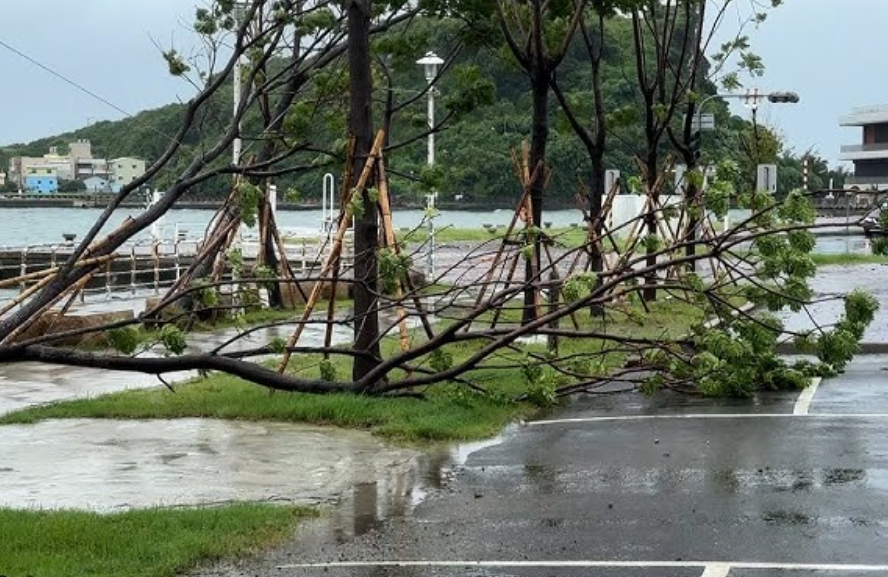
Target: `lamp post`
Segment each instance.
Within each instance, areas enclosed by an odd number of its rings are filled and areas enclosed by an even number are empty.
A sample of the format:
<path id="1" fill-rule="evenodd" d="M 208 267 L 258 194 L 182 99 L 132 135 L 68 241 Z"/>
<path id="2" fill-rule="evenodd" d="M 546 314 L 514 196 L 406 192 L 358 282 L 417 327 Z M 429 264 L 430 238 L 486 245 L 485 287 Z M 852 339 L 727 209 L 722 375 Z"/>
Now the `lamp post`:
<path id="1" fill-rule="evenodd" d="M 729 99 L 745 99 L 747 105 L 755 111 L 763 100 L 767 100 L 772 103 L 797 103 L 801 100 L 796 92 L 780 91 L 768 93 L 763 93 L 756 89 L 752 89 L 744 93 L 717 93 L 704 98 L 699 104 L 692 127 L 690 143 L 691 155 L 691 162 L 687 168 L 688 172 L 692 170 L 699 164 L 702 148 L 703 113 L 707 103 L 716 98 Z M 690 258 L 695 254 L 696 248 L 695 242 L 698 236 L 699 219 L 691 217 L 688 223 L 691 244 L 687 245 L 686 254 Z M 695 200 L 700 192 L 695 184 L 688 184 L 688 198 Z M 688 268 L 692 271 L 696 269 L 696 261 L 691 261 Z M 725 231 L 730 224 L 727 215 L 725 221 Z"/>
<path id="2" fill-rule="evenodd" d="M 241 60 L 239 56 L 233 71 L 233 118 L 237 118 L 241 104 L 242 98 L 242 86 L 243 82 L 242 77 Z M 240 123 L 239 121 L 237 135 L 232 144 L 232 162 L 234 166 L 239 166 L 242 154 L 242 139 L 240 135 Z M 233 12 L 236 25 L 239 27 L 242 23 L 247 6 L 245 2 L 242 0 L 234 2 Z"/>
<path id="3" fill-rule="evenodd" d="M 434 53 L 430 51 L 415 63 L 423 66 L 425 77 L 429 85 L 428 90 L 428 140 L 427 163 L 430 168 L 434 166 L 435 160 L 435 90 L 433 83 L 438 75 L 438 68 L 445 62 Z M 437 197 L 437 191 L 432 191 L 426 197 L 428 215 L 429 248 L 427 260 L 427 277 L 429 282 L 433 281 L 435 274 L 435 227 L 433 213 L 435 209 Z"/>
<path id="4" fill-rule="evenodd" d="M 705 105 L 712 100 L 717 98 L 728 99 L 745 99 L 750 107 L 756 109 L 761 101 L 766 99 L 772 103 L 798 103 L 800 99 L 797 93 L 793 92 L 781 91 L 766 93 L 761 93 L 756 90 L 751 90 L 745 93 L 721 93 L 711 95 L 702 100 L 697 110 L 696 119 L 692 129 L 692 133 L 700 133 L 702 130 L 702 122 Z M 692 143 L 694 140 L 694 134 L 692 134 Z"/>

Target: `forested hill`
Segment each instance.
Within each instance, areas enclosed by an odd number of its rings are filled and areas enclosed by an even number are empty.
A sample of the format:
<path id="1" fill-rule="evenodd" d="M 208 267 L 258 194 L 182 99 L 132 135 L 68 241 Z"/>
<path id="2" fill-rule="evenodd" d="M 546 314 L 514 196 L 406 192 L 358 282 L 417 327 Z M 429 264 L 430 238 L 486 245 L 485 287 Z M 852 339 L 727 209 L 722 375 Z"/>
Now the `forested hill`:
<path id="1" fill-rule="evenodd" d="M 459 63 L 474 65 L 496 87 L 494 101 L 449 123 L 437 138 L 438 187 L 445 202 L 460 194 L 464 199 L 479 202 L 514 200 L 520 190 L 509 155 L 530 134 L 531 106 L 527 78 L 499 52 L 485 48 L 463 48 Z M 53 145 L 63 150 L 74 139 L 90 139 L 95 156 L 109 158 L 133 156 L 155 161 L 179 128 L 184 105 L 172 104 L 122 120 L 99 122 L 74 131 L 30 142 L 0 148 L 0 166 L 7 166 L 9 158 L 16 155 L 41 156 Z M 588 170 L 587 155 L 553 100 L 548 159 L 554 170 L 548 196 L 564 205 L 571 202 Z M 631 31 L 616 21 L 606 42 L 603 89 L 606 111 L 617 114 L 637 106 L 637 96 L 626 63 L 631 45 Z M 394 194 L 402 199 L 421 198 L 422 190 L 416 182 L 426 163 L 425 138 L 416 138 L 408 145 L 395 149 L 389 156 Z M 706 111 L 716 113 L 717 129 L 705 135 L 705 156 L 713 160 L 741 155 L 740 135 L 750 127 L 744 119 L 730 115 L 724 102 L 714 101 Z M 192 148 L 219 138 L 231 110 L 231 90 L 223 90 L 184 139 L 183 145 Z M 589 68 L 584 49 L 578 43 L 567 56 L 557 75 L 576 102 L 590 99 Z M 320 197 L 323 172 L 341 173 L 341 160 L 334 157 L 314 168 L 280 178 L 278 184 L 284 189 L 296 189 L 304 201 Z M 631 129 L 612 134 L 608 142 L 607 165 L 630 175 L 637 171 L 633 158 L 640 146 L 641 134 Z M 425 125 L 425 99 L 421 99 L 394 117 L 391 138 L 393 142 L 408 141 Z M 396 95 L 416 93 L 425 82 L 412 60 L 403 59 L 401 67 L 394 66 Z M 776 148 L 775 155 L 780 157 L 782 185 L 791 188 L 801 183 L 800 161 Z M 336 122 L 317 132 L 315 148 L 331 148 L 333 140 L 345 137 Z M 428 46 L 444 45 L 444 36 L 454 31 L 438 23 L 426 26 Z M 214 197 L 224 195 L 225 183 L 211 180 L 193 192 L 191 196 Z M 446 109 L 449 89 L 455 90 L 455 81 L 444 75 L 440 88 L 439 111 Z M 814 183 L 829 176 L 815 172 Z M 382 87 L 377 101 L 384 102 Z M 383 118 L 380 104 L 377 123 Z M 155 182 L 160 189 L 166 182 Z"/>

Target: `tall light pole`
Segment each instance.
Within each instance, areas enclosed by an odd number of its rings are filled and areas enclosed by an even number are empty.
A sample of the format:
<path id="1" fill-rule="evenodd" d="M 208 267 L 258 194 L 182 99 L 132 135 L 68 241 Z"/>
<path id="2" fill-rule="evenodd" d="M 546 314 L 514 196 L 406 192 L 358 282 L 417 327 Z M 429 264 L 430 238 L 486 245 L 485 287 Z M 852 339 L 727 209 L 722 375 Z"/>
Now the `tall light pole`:
<path id="1" fill-rule="evenodd" d="M 237 118 L 241 104 L 242 96 L 242 75 L 241 60 L 238 56 L 233 73 L 233 118 Z M 242 139 L 240 135 L 240 122 L 238 122 L 238 130 L 237 135 L 232 144 L 232 162 L 234 166 L 239 166 L 242 154 Z M 239 28 L 242 24 L 246 8 L 245 2 L 241 1 L 236 1 L 233 9 L 236 26 Z"/>
<path id="2" fill-rule="evenodd" d="M 757 89 L 751 89 L 744 93 L 720 93 L 711 95 L 703 99 L 698 106 L 692 126 L 690 145 L 691 153 L 691 161 L 687 168 L 688 173 L 699 164 L 702 148 L 703 112 L 707 103 L 716 98 L 727 99 L 744 99 L 746 104 L 755 111 L 763 100 L 767 100 L 772 103 L 798 103 L 800 99 L 795 92 L 780 91 L 768 93 L 761 92 Z M 693 257 L 696 251 L 696 243 L 700 224 L 699 219 L 691 216 L 688 223 L 690 242 L 686 248 L 687 257 Z M 701 192 L 695 184 L 688 184 L 688 198 L 695 201 Z M 691 260 L 687 267 L 692 271 L 696 270 L 696 260 Z M 729 226 L 729 221 L 726 215 L 725 220 L 725 231 Z M 710 129 L 715 129 L 713 125 Z"/>
<path id="3" fill-rule="evenodd" d="M 801 100 L 796 92 L 788 92 L 782 91 L 767 93 L 761 93 L 757 90 L 751 90 L 745 93 L 721 93 L 711 95 L 701 101 L 698 107 L 695 121 L 692 127 L 692 133 L 699 133 L 702 131 L 702 124 L 704 108 L 707 103 L 716 98 L 727 99 L 745 99 L 750 107 L 756 109 L 761 101 L 766 99 L 772 103 L 797 103 Z M 694 141 L 694 135 L 692 134 L 692 141 Z"/>
<path id="4" fill-rule="evenodd" d="M 445 62 L 434 53 L 430 51 L 416 63 L 423 66 L 425 77 L 429 85 L 428 90 L 428 144 L 427 163 L 430 168 L 435 165 L 435 90 L 433 83 L 438 75 L 438 68 Z M 426 196 L 428 216 L 429 248 L 427 260 L 427 278 L 429 282 L 433 281 L 435 274 L 435 227 L 433 215 L 436 205 L 437 191 L 432 191 Z"/>

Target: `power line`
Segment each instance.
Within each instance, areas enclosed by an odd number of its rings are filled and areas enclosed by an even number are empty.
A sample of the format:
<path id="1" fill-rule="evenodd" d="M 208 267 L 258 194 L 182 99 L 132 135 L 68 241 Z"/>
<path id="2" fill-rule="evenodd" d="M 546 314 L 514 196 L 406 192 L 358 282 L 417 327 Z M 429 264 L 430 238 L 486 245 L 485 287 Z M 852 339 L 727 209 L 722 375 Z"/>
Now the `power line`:
<path id="1" fill-rule="evenodd" d="M 120 113 L 127 118 L 134 118 L 134 115 L 79 83 L 23 52 L 0 39 L 0 46 L 41 69 L 60 80 Z M 181 145 L 182 143 L 176 138 L 160 130 L 152 125 L 148 128 L 153 132 Z"/>
<path id="2" fill-rule="evenodd" d="M 46 72 L 68 84 L 129 118 L 133 115 L 106 99 L 73 80 L 58 72 L 49 66 L 44 64 L 0 39 L 0 46 L 40 68 Z"/>

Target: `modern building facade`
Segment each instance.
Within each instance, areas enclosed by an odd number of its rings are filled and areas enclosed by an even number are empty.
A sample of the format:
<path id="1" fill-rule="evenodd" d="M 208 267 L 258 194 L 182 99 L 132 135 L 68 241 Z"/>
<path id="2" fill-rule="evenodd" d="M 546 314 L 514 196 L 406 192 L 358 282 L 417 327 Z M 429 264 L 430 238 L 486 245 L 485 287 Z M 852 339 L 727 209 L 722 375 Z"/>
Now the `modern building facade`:
<path id="1" fill-rule="evenodd" d="M 846 188 L 855 188 L 861 190 L 888 190 L 888 105 L 885 106 L 874 106 L 855 109 L 852 113 L 840 118 L 840 126 L 845 127 L 858 128 L 861 134 L 859 144 L 842 146 L 840 160 L 854 163 L 854 175 L 846 179 Z"/>

